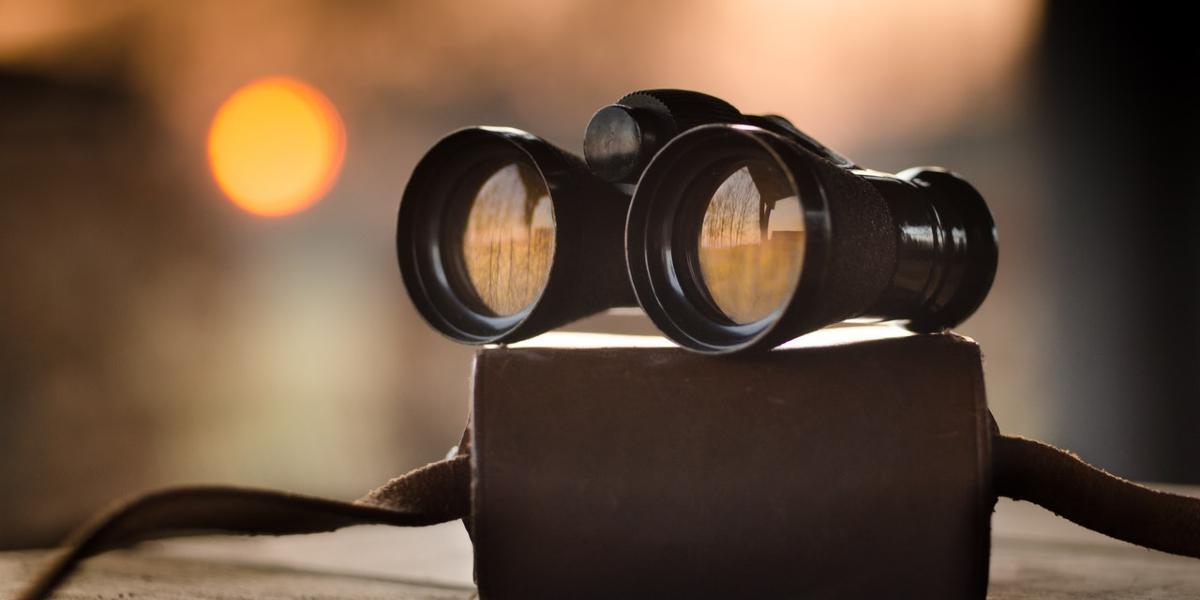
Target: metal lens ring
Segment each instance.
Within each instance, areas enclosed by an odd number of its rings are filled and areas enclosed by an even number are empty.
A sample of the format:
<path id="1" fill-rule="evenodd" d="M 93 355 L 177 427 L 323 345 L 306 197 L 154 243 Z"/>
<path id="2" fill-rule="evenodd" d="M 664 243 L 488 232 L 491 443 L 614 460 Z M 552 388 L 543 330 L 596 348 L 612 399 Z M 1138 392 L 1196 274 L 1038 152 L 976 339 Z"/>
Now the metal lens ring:
<path id="1" fill-rule="evenodd" d="M 519 130 L 496 128 L 471 128 L 451 134 L 435 145 L 417 165 L 401 203 L 397 236 L 397 249 L 406 286 L 420 313 L 441 332 L 459 341 L 485 343 L 501 339 L 527 319 L 537 305 L 548 281 L 555 239 L 552 199 L 540 164 L 525 146 L 541 141 Z M 513 301 L 482 285 L 476 259 L 472 254 L 472 222 L 479 220 L 475 207 L 488 193 L 489 186 L 499 189 L 492 196 L 517 189 L 531 193 L 535 212 L 548 213 L 551 227 L 536 232 L 549 251 L 539 253 L 543 261 Z M 531 243 L 535 233 L 531 227 L 526 243 Z M 501 269 L 516 269 L 511 262 Z M 508 205 L 499 208 L 512 214 Z M 532 216 L 526 207 L 526 219 Z"/>
<path id="2" fill-rule="evenodd" d="M 800 160 L 780 154 L 788 154 L 792 144 L 768 132 L 752 127 L 733 125 L 708 125 L 691 130 L 674 139 L 659 152 L 641 177 L 631 207 L 627 228 L 627 248 L 631 279 L 643 308 L 665 334 L 686 347 L 712 353 L 734 352 L 760 343 L 795 304 L 799 289 L 812 287 L 802 274 L 809 269 L 811 242 L 802 235 L 797 250 L 804 261 L 803 268 L 787 274 L 770 301 L 739 312 L 737 302 L 730 302 L 705 272 L 704 242 L 716 202 L 727 185 L 747 185 L 751 172 L 766 172 L 766 177 L 754 175 L 754 194 L 794 200 L 790 219 L 802 233 L 810 227 L 812 207 L 807 206 L 811 197 L 818 212 L 824 205 L 818 184 Z M 766 241 L 765 219 L 762 240 Z M 746 266 L 742 259 L 734 266 Z"/>

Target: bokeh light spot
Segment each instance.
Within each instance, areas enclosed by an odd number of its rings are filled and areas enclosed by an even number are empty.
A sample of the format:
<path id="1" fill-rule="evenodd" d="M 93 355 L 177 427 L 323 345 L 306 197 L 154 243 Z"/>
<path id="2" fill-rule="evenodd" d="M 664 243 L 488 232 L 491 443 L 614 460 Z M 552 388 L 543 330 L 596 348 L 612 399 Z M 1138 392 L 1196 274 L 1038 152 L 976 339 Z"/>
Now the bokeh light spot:
<path id="1" fill-rule="evenodd" d="M 254 81 L 236 91 L 219 107 L 209 130 L 207 149 L 211 171 L 219 187 L 234 204 L 255 215 L 274 217 L 292 214 L 308 208 L 328 191 L 340 172 L 345 150 L 345 136 L 342 122 L 333 104 L 316 89 L 293 79 L 274 77 Z"/>

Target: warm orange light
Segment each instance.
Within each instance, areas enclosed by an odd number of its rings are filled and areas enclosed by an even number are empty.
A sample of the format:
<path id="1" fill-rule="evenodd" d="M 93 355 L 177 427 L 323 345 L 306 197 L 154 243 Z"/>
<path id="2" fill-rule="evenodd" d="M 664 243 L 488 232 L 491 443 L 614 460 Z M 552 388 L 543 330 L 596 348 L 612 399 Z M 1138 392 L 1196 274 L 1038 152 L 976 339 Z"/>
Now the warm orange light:
<path id="1" fill-rule="evenodd" d="M 298 212 L 312 205 L 328 191 L 336 179 L 341 167 L 345 149 L 344 128 L 336 109 L 320 92 L 305 84 L 289 78 L 275 77 L 255 81 L 239 89 L 222 104 L 213 119 L 208 138 L 209 163 L 216 182 L 232 202 L 251 213 L 262 216 L 280 216 Z"/>

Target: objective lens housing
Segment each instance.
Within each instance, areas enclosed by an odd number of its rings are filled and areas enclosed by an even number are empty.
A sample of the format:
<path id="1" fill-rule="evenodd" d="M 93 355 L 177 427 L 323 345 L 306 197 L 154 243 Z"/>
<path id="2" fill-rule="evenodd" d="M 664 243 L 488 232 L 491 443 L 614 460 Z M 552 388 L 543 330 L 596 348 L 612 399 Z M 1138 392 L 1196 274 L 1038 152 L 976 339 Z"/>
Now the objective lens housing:
<path id="1" fill-rule="evenodd" d="M 997 259 L 995 227 L 981 196 L 961 178 L 940 169 L 914 169 L 895 175 L 851 168 L 849 161 L 835 162 L 801 141 L 749 125 L 713 124 L 692 129 L 675 137 L 654 157 L 637 184 L 626 227 L 626 247 L 629 273 L 640 304 L 662 332 L 681 345 L 701 352 L 717 354 L 773 347 L 815 329 L 851 318 L 905 320 L 916 331 L 935 331 L 956 325 L 978 308 L 991 286 Z M 753 197 L 758 210 L 717 208 L 738 184 L 742 200 Z M 788 221 L 775 228 L 773 211 L 798 203 Z M 790 251 L 795 254 L 773 269 L 766 267 Z"/>
<path id="2" fill-rule="evenodd" d="M 610 307 L 634 303 L 623 259 L 623 228 L 629 197 L 591 174 L 580 159 L 527 132 L 509 128 L 476 127 L 457 131 L 439 141 L 418 163 L 405 190 L 398 213 L 397 252 L 405 287 L 419 312 L 436 330 L 457 341 L 477 344 L 509 342 L 524 339 Z"/>

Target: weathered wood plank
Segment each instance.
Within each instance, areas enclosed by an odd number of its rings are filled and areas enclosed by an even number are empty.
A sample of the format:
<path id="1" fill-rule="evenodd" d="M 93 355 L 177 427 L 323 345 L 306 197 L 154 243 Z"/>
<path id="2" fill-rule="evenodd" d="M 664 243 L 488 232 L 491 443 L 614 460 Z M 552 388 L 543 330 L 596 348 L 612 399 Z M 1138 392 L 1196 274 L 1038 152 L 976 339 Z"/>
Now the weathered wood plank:
<path id="1" fill-rule="evenodd" d="M 1050 600 L 1092 598 L 1117 599 L 1153 598 L 1163 600 L 1200 598 L 1200 561 L 1137 547 L 1079 527 L 1033 504 L 1000 499 L 993 521 L 993 538 L 988 599 L 996 600 Z M 1196 488 L 1176 488 L 1172 491 L 1196 495 Z"/>
<path id="2" fill-rule="evenodd" d="M 145 551 L 113 552 L 91 560 L 54 596 L 63 599 L 152 599 L 173 600 L 183 598 L 234 600 L 278 599 L 338 599 L 460 600 L 474 596 L 473 589 L 370 577 L 305 571 L 276 567 L 161 557 Z M 27 580 L 44 552 L 24 552 L 0 554 L 0 590 L 5 598 L 12 597 Z"/>

